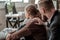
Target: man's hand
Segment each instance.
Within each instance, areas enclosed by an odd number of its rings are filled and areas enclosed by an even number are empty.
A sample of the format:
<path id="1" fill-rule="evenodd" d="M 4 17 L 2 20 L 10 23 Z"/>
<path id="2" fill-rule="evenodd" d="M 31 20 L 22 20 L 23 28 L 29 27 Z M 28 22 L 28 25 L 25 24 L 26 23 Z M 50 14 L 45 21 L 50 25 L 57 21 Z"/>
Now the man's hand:
<path id="1" fill-rule="evenodd" d="M 15 33 L 11 34 L 8 34 L 6 38 L 6 40 L 14 40 L 18 38 L 17 34 Z"/>
<path id="2" fill-rule="evenodd" d="M 16 32 L 12 34 L 11 34 L 10 38 L 11 36 L 11 40 L 14 40 L 19 38 L 17 33 Z"/>
<path id="3" fill-rule="evenodd" d="M 6 38 L 6 40 L 10 40 L 11 36 L 11 34 L 8 34 Z"/>
<path id="4" fill-rule="evenodd" d="M 41 25 L 45 23 L 39 18 L 35 18 L 31 21 L 35 22 L 35 24 Z"/>

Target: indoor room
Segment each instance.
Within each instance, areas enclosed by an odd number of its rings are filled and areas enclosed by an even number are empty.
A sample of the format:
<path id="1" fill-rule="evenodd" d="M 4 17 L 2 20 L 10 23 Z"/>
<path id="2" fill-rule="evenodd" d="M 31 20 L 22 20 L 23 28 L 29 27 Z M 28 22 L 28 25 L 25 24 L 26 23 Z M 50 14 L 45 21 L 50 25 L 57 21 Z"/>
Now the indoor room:
<path id="1" fill-rule="evenodd" d="M 60 37 L 58 37 L 58 36 L 60 36 L 59 34 L 60 33 L 60 27 L 59 26 L 60 26 L 60 22 L 59 21 L 60 21 L 60 19 L 59 19 L 60 17 L 59 17 L 59 13 L 60 13 L 60 0 L 0 0 L 0 40 L 54 40 L 54 38 L 53 38 L 55 35 L 54 33 L 56 33 L 56 35 L 59 35 L 57 36 L 58 38 L 56 38 L 55 40 L 60 40 Z M 52 32 L 53 35 L 53 37 L 51 37 L 52 39 L 49 39 L 50 36 L 50 31 Z M 45 34 L 47 34 L 48 36 L 46 36 Z M 48 33 L 48 30 L 49 30 L 49 33 Z M 43 34 L 44 34 L 44 37 L 43 37 Z M 46 27 L 48 25 L 48 27 Z M 54 28 L 56 28 L 55 30 Z M 40 35 L 39 37 L 38 35 Z M 50 22 L 48 23 L 48 22 Z M 53 32 L 55 32 L 53 33 Z M 46 33 L 44 34 L 44 33 Z M 11 35 L 13 35 L 11 36 Z M 40 38 L 40 37 L 42 37 Z M 49 1 L 49 2 L 48 1 Z M 49 5 L 48 4 L 49 4 Z M 50 24 L 49 24 L 50 23 Z M 49 24 L 49 25 L 48 24 Z M 44 27 L 44 28 L 43 27 Z M 51 29 L 51 30 L 50 29 Z M 39 30 L 39 31 L 38 31 Z M 57 30 L 57 31 L 56 31 Z M 47 32 L 46 31 L 47 31 Z M 41 35 L 42 34 L 42 35 Z M 44 38 L 45 37 L 45 38 Z"/>

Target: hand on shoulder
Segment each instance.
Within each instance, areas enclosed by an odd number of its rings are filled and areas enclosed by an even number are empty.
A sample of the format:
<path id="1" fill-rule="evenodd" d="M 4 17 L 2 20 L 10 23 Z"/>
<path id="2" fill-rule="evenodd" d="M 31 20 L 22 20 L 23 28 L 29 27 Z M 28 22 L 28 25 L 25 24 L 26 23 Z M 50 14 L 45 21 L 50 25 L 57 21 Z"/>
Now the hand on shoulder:
<path id="1" fill-rule="evenodd" d="M 39 18 L 35 18 L 34 17 L 33 22 L 35 22 L 35 24 L 41 25 L 45 23 Z"/>

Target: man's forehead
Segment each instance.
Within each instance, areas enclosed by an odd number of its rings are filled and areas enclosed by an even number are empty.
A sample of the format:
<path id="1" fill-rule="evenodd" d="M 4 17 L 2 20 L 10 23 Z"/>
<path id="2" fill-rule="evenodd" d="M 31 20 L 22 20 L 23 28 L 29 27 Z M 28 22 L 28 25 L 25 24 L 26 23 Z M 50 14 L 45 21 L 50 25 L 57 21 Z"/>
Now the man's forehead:
<path id="1" fill-rule="evenodd" d="M 48 0 L 40 0 L 37 2 L 43 2 Z"/>
<path id="2" fill-rule="evenodd" d="M 38 3 L 41 3 L 46 1 L 50 2 L 48 1 L 53 1 L 51 0 L 39 0 Z"/>

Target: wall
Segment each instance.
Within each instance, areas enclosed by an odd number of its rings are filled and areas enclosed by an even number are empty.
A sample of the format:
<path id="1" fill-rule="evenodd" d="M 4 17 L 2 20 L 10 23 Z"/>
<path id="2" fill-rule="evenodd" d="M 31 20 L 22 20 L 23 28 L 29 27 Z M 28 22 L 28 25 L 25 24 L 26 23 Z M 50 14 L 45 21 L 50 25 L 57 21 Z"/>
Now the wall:
<path id="1" fill-rule="evenodd" d="M 5 6 L 4 1 L 2 2 L 1 0 L 0 5 L 0 30 L 4 29 L 6 26 L 5 15 Z"/>
<path id="2" fill-rule="evenodd" d="M 6 26 L 5 15 L 5 9 L 0 9 L 0 30 L 4 29 Z"/>
<path id="3" fill-rule="evenodd" d="M 27 6 L 29 4 L 34 4 L 35 2 L 35 0 L 29 0 L 29 3 L 24 3 L 16 2 L 15 4 L 17 11 L 24 11 L 25 6 Z"/>
<path id="4" fill-rule="evenodd" d="M 30 3 L 24 3 L 16 2 L 15 5 L 17 11 L 24 11 L 25 6 L 26 6 Z"/>
<path id="5" fill-rule="evenodd" d="M 59 11 L 60 9 L 60 0 L 58 0 L 59 6 Z"/>

